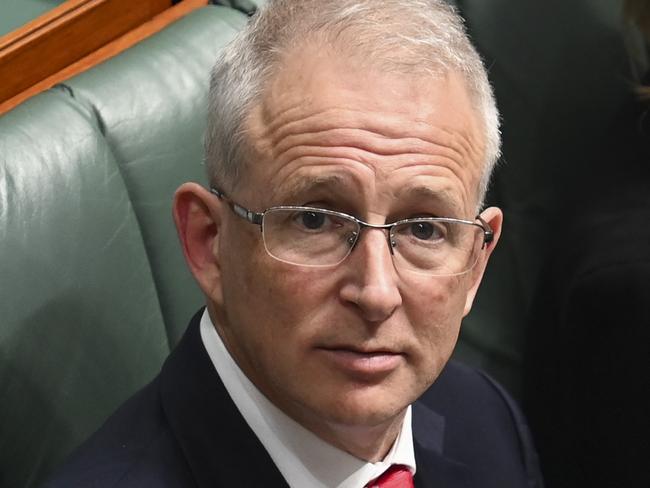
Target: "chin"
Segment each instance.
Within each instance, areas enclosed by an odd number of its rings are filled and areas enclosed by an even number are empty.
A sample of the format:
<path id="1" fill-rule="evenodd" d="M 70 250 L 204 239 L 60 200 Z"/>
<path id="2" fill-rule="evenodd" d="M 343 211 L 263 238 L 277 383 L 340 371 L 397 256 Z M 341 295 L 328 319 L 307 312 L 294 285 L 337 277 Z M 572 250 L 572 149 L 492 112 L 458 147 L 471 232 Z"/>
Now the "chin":
<path id="1" fill-rule="evenodd" d="M 318 406 L 322 416 L 330 423 L 342 426 L 366 428 L 383 425 L 394 420 L 396 416 L 401 415 L 408 405 L 418 397 L 410 395 L 406 399 L 404 395 L 397 395 L 393 392 L 387 391 L 383 388 L 358 386 L 358 388 L 343 395 L 340 392 L 336 395 L 331 397 L 329 402 L 322 403 Z M 330 400 L 337 397 L 335 401 Z"/>

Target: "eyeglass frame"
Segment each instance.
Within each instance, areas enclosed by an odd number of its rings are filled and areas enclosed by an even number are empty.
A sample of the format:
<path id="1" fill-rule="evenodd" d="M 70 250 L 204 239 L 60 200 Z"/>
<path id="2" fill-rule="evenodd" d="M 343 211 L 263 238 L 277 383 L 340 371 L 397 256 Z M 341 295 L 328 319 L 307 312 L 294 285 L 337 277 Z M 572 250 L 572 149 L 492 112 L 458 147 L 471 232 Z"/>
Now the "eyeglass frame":
<path id="1" fill-rule="evenodd" d="M 260 232 L 263 232 L 263 222 L 265 214 L 270 211 L 281 210 L 316 211 L 354 221 L 359 227 L 359 232 L 345 257 L 337 263 L 329 265 L 322 265 L 322 267 L 335 266 L 344 261 L 352 252 L 359 241 L 364 228 L 387 230 L 386 237 L 391 255 L 394 255 L 394 244 L 391 240 L 392 229 L 397 226 L 420 221 L 458 223 L 479 227 L 483 232 L 482 250 L 494 240 L 494 233 L 491 227 L 479 214 L 475 219 L 479 222 L 449 217 L 422 217 L 403 219 L 388 224 L 373 224 L 365 222 L 352 215 L 342 212 L 316 207 L 284 205 L 270 207 L 261 212 L 255 212 L 237 203 L 215 186 L 210 186 L 209 192 L 226 202 L 234 213 L 241 218 L 260 227 Z M 296 266 L 314 266 L 310 265 L 286 262 Z M 285 261 L 273 255 L 266 249 L 270 256 L 281 261 Z M 470 270 L 471 266 L 468 270 L 461 272 L 461 274 Z"/>

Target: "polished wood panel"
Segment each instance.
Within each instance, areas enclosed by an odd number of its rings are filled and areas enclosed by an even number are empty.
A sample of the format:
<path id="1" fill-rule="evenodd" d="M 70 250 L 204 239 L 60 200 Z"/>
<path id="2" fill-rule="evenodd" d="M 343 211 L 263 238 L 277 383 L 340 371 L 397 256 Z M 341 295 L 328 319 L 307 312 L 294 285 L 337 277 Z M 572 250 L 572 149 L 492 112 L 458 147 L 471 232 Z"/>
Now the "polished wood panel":
<path id="1" fill-rule="evenodd" d="M 157 15 L 140 26 L 61 70 L 35 84 L 26 90 L 11 98 L 0 103 L 0 115 L 27 99 L 51 87 L 60 82 L 86 70 L 116 55 L 137 43 L 161 30 L 168 25 L 194 10 L 208 4 L 208 0 L 184 0 L 179 3 Z"/>
<path id="2" fill-rule="evenodd" d="M 0 38 L 0 102 L 13 97 L 47 77 L 57 72 L 147 21 L 171 6 L 171 0 L 69 0 L 22 27 Z"/>

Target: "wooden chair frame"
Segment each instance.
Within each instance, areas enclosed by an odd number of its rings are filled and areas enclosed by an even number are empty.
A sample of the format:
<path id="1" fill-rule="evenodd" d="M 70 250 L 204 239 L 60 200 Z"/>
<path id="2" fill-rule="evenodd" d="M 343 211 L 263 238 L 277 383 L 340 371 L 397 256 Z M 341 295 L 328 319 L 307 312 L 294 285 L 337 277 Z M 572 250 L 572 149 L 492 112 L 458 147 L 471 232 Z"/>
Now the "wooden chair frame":
<path id="1" fill-rule="evenodd" d="M 207 5 L 208 0 L 183 0 L 172 7 L 171 0 L 69 0 L 22 27 L 0 38 L 0 115 L 28 98 L 115 55 L 160 30 L 167 25 L 197 8 Z"/>

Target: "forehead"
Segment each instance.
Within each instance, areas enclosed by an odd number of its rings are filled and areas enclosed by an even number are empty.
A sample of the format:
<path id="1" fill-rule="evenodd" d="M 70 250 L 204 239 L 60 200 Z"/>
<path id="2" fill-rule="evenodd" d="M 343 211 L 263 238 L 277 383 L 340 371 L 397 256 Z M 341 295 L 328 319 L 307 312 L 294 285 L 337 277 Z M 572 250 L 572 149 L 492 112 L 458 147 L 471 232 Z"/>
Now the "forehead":
<path id="1" fill-rule="evenodd" d="M 330 48 L 305 48 L 286 59 L 267 87 L 261 102 L 251 113 L 248 122 L 249 140 L 254 148 L 255 160 L 249 167 L 249 181 L 258 193 L 261 183 L 280 198 L 283 192 L 338 186 L 354 187 L 367 197 L 392 195 L 396 197 L 407 189 L 424 196 L 439 193 L 440 198 L 456 199 L 455 205 L 462 207 L 474 200 L 482 162 L 483 142 L 474 111 L 462 79 L 453 73 L 438 77 L 388 72 L 335 52 Z"/>

